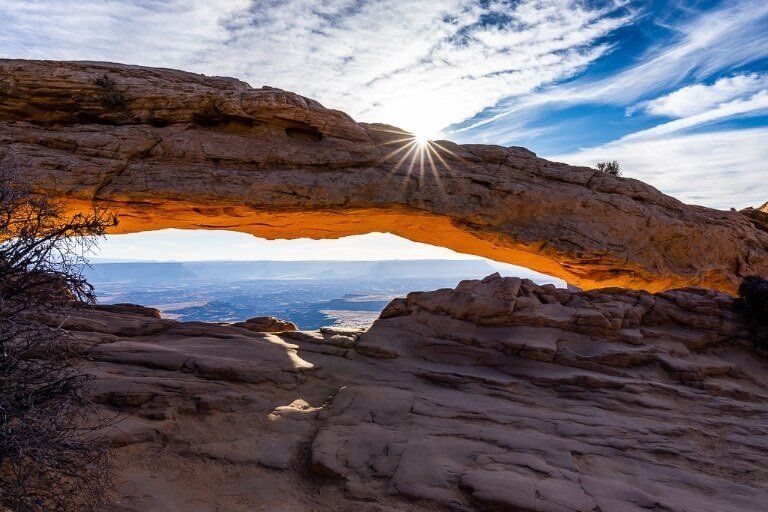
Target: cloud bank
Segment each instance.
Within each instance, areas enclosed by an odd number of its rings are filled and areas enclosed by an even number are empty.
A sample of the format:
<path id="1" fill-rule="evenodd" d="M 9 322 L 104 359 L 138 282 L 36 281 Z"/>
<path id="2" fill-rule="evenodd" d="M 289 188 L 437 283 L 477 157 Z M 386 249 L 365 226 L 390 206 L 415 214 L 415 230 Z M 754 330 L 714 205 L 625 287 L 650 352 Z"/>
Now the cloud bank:
<path id="1" fill-rule="evenodd" d="M 696 84 L 684 87 L 669 94 L 644 103 L 638 107 L 646 112 L 654 115 L 681 118 L 700 114 L 736 100 L 749 100 L 759 93 L 768 90 L 768 75 L 752 73 L 720 78 L 710 85 L 702 84 Z M 638 109 L 633 107 L 632 112 Z"/>

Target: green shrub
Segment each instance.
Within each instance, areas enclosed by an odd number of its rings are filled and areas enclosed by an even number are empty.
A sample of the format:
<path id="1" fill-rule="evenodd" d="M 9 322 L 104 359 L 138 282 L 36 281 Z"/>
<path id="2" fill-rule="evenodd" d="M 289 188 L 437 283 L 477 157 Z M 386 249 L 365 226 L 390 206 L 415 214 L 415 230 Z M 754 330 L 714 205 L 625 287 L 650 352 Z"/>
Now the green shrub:
<path id="1" fill-rule="evenodd" d="M 620 166 L 617 161 L 611 161 L 609 162 L 600 162 L 596 164 L 598 171 L 602 172 L 616 176 L 621 176 Z"/>

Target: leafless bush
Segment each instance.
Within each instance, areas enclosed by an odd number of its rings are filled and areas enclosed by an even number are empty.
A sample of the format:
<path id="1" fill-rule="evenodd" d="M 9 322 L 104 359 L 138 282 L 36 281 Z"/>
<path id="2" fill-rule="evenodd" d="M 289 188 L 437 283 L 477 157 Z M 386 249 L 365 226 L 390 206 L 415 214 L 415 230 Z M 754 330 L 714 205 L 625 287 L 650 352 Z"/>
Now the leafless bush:
<path id="1" fill-rule="evenodd" d="M 616 176 L 621 176 L 620 166 L 617 161 L 611 161 L 609 162 L 600 162 L 596 164 L 598 171 L 602 172 Z"/>
<path id="2" fill-rule="evenodd" d="M 94 419 L 92 404 L 82 394 L 85 375 L 77 365 L 77 350 L 68 334 L 60 329 L 46 325 L 40 321 L 42 312 L 55 314 L 94 300 L 93 290 L 81 275 L 84 254 L 107 229 L 117 222 L 114 216 L 98 210 L 89 215 L 66 216 L 60 204 L 31 192 L 21 174 L 0 165 L 0 510 L 19 512 L 62 512 L 95 510 L 101 503 L 106 483 L 106 451 L 97 438 L 98 424 Z"/>
<path id="3" fill-rule="evenodd" d="M 109 110 L 122 109 L 125 105 L 125 98 L 119 90 L 115 81 L 104 73 L 102 76 L 98 77 L 94 80 L 94 84 L 100 88 L 101 92 L 99 96 L 99 100 L 103 107 Z"/>

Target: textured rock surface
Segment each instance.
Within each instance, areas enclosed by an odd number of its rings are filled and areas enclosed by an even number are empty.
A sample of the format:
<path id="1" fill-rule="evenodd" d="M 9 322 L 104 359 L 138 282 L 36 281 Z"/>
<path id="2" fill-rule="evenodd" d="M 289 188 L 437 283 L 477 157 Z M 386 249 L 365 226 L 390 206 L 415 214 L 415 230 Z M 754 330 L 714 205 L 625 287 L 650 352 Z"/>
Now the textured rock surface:
<path id="1" fill-rule="evenodd" d="M 177 510 L 428 511 L 434 510 L 543 512 L 762 511 L 768 498 L 768 360 L 755 353 L 729 295 L 698 289 L 682 289 L 659 294 L 612 289 L 576 293 L 495 275 L 480 281 L 461 282 L 456 289 L 414 293 L 392 302 L 369 331 L 333 330 L 264 334 L 237 327 L 156 319 L 143 313 L 95 310 L 70 317 L 67 324 L 91 353 L 86 366 L 94 378 L 92 392 L 108 413 L 131 413 L 111 431 L 116 485 L 111 511 Z"/>
<path id="2" fill-rule="evenodd" d="M 358 124 L 346 115 L 294 94 L 270 88 L 254 89 L 235 79 L 206 77 L 177 71 L 104 64 L 0 60 L 0 162 L 19 165 L 43 192 L 66 196 L 73 211 L 90 207 L 93 201 L 109 205 L 121 214 L 121 231 L 136 231 L 169 227 L 232 229 L 270 238 L 327 238 L 378 231 L 518 264 L 560 277 L 583 288 L 617 285 L 656 291 L 688 284 L 733 291 L 740 275 L 768 274 L 768 233 L 757 229 L 745 215 L 685 205 L 638 181 L 546 161 L 523 148 L 439 143 L 422 152 L 402 132 L 389 126 Z"/>
<path id="3" fill-rule="evenodd" d="M 745 209 L 741 212 L 752 220 L 753 224 L 760 229 L 768 233 L 768 202 L 757 208 L 750 207 Z"/>
<path id="4" fill-rule="evenodd" d="M 251 318 L 243 322 L 238 322 L 233 325 L 237 327 L 242 327 L 255 332 L 271 332 L 292 331 L 296 331 L 297 327 L 293 322 L 282 320 L 278 318 L 270 316 L 263 316 Z"/>

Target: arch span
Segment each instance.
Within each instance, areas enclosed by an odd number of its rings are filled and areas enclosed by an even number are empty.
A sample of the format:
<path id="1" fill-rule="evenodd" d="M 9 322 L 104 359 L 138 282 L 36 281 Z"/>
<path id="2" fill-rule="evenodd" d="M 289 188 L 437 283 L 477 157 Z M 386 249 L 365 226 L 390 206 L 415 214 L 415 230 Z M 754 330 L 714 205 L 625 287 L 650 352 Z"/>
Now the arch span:
<path id="1" fill-rule="evenodd" d="M 637 180 L 613 177 L 594 170 L 546 161 L 524 148 L 457 144 L 441 140 L 421 146 L 409 134 L 389 126 L 357 123 L 342 112 L 327 109 L 313 100 L 272 88 L 253 89 L 243 82 L 169 70 L 110 64 L 0 60 L 0 160 L 20 166 L 41 192 L 62 196 L 74 212 L 102 203 L 121 213 L 120 233 L 170 227 L 238 230 L 267 238 L 329 238 L 378 231 L 528 267 L 583 287 L 621 286 L 655 291 L 689 285 L 733 291 L 744 274 L 768 274 L 768 235 L 742 214 L 684 204 Z"/>

